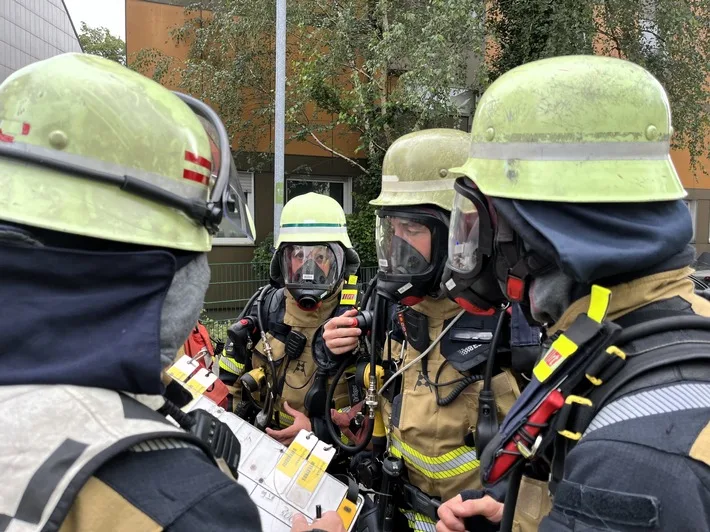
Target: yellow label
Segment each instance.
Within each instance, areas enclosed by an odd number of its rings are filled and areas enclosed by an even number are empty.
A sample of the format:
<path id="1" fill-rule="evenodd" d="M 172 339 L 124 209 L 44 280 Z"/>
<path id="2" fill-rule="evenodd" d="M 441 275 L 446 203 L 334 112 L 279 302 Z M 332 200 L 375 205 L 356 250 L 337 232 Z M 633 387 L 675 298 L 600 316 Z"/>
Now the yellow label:
<path id="1" fill-rule="evenodd" d="M 345 530 L 348 530 L 354 520 L 357 508 L 356 504 L 352 502 L 348 499 L 344 498 L 337 510 L 337 513 L 343 522 Z"/>
<path id="2" fill-rule="evenodd" d="M 277 469 L 289 477 L 292 478 L 307 456 L 308 454 L 308 450 L 298 443 L 294 441 L 289 447 L 287 451 L 278 462 Z"/>
<path id="3" fill-rule="evenodd" d="M 578 346 L 563 334 L 557 338 L 550 348 L 540 361 L 535 367 L 533 372 L 536 378 L 541 382 L 543 382 L 552 375 L 557 368 L 569 357 L 577 350 Z"/>
<path id="4" fill-rule="evenodd" d="M 324 474 L 327 464 L 319 458 L 315 456 L 311 456 L 302 471 L 297 481 L 297 484 L 306 490 L 311 493 L 315 490 Z"/>
<path id="5" fill-rule="evenodd" d="M 170 376 L 176 380 L 183 383 L 196 369 L 198 366 L 194 363 L 190 357 L 186 355 L 182 355 L 177 360 L 166 372 Z"/>
<path id="6" fill-rule="evenodd" d="M 187 373 L 186 373 L 180 369 L 175 366 L 171 366 L 167 371 L 167 374 L 175 379 L 179 381 L 184 381 L 187 377 Z"/>
<path id="7" fill-rule="evenodd" d="M 343 305 L 355 305 L 357 301 L 357 297 L 358 291 L 357 289 L 343 289 L 341 293 L 341 297 L 340 304 Z"/>
<path id="8" fill-rule="evenodd" d="M 202 395 L 207 388 L 207 387 L 202 384 L 194 379 L 192 379 L 186 383 L 185 384 L 187 387 L 198 395 Z"/>
<path id="9" fill-rule="evenodd" d="M 352 285 L 356 285 L 358 280 L 358 276 L 356 275 L 349 275 L 348 282 L 347 284 Z"/>

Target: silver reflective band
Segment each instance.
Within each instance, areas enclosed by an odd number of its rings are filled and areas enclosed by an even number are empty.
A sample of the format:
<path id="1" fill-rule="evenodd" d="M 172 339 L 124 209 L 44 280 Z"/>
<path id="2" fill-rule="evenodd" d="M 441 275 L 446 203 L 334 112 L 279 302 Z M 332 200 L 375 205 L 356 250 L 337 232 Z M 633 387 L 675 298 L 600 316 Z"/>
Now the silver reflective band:
<path id="1" fill-rule="evenodd" d="M 436 524 L 426 516 L 422 514 L 411 511 L 400 509 L 400 510 L 407 519 L 414 532 L 436 532 Z"/>
<path id="2" fill-rule="evenodd" d="M 594 431 L 613 424 L 633 419 L 665 413 L 694 409 L 710 408 L 710 384 L 698 384 L 684 383 L 642 392 L 621 398 L 605 406 L 592 421 L 585 432 L 583 437 Z"/>
<path id="3" fill-rule="evenodd" d="M 442 179 L 435 181 L 412 181 L 408 182 L 391 180 L 391 181 L 383 179 L 381 190 L 389 192 L 423 192 L 446 191 L 453 191 L 455 181 L 455 177 L 448 179 Z"/>
<path id="4" fill-rule="evenodd" d="M 667 140 L 659 142 L 621 142 L 549 143 L 526 143 L 522 142 L 508 143 L 472 143 L 470 148 L 469 157 L 475 159 L 508 160 L 547 161 L 595 161 L 618 160 L 662 160 L 669 157 L 670 144 Z"/>
<path id="5" fill-rule="evenodd" d="M 343 226 L 336 227 L 332 226 L 328 227 L 322 227 L 312 226 L 310 227 L 281 227 L 280 234 L 285 235 L 299 235 L 304 233 L 323 234 L 340 234 L 347 235 L 347 229 Z"/>

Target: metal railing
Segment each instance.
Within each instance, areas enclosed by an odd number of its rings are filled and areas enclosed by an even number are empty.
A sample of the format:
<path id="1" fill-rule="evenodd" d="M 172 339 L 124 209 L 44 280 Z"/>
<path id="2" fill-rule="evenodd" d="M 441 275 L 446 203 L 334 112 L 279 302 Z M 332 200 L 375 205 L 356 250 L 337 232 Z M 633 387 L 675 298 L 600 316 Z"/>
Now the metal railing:
<path id="1" fill-rule="evenodd" d="M 252 295 L 261 287 L 269 283 L 269 263 L 242 263 L 216 263 L 210 264 L 211 272 L 211 279 L 204 305 L 203 321 L 213 340 L 221 339 L 225 341 L 227 337 L 226 330 L 233 323 Z M 358 274 L 358 283 L 363 291 L 378 270 L 376 266 L 360 267 Z"/>

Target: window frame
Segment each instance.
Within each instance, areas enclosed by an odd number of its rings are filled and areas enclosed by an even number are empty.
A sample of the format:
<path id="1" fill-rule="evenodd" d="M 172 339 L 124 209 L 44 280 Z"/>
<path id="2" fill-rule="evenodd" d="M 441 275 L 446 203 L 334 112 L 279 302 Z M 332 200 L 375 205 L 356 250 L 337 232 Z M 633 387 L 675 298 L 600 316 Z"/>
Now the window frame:
<path id="1" fill-rule="evenodd" d="M 314 176 L 310 175 L 290 174 L 285 179 L 286 181 L 284 189 L 285 198 L 285 202 L 289 201 L 291 198 L 288 197 L 288 181 L 315 182 L 326 182 L 339 183 L 343 184 L 343 209 L 346 214 L 352 214 L 352 176 Z"/>
<path id="2" fill-rule="evenodd" d="M 696 243 L 696 233 L 697 213 L 698 199 L 684 199 L 683 201 L 688 209 L 691 216 L 692 222 L 693 235 L 692 238 L 691 243 L 694 244 Z"/>
<path id="3" fill-rule="evenodd" d="M 237 246 L 252 247 L 256 245 L 247 238 L 241 237 L 225 237 L 213 236 L 213 246 Z M 248 177 L 251 182 L 251 190 L 247 198 L 247 206 L 252 215 L 255 216 L 254 202 L 255 186 L 254 172 L 245 171 L 241 171 L 237 171 L 239 178 Z"/>

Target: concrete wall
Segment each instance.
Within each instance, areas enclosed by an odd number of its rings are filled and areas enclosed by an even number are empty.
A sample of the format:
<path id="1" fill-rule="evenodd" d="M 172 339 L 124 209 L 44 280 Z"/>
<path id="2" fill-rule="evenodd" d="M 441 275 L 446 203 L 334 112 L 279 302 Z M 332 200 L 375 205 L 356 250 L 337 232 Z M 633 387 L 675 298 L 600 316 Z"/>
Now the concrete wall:
<path id="1" fill-rule="evenodd" d="M 74 27 L 62 0 L 0 0 L 0 83 L 13 72 L 31 63 L 67 52 L 82 52 Z"/>

